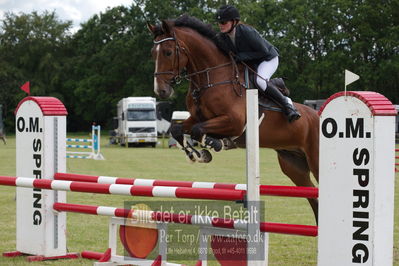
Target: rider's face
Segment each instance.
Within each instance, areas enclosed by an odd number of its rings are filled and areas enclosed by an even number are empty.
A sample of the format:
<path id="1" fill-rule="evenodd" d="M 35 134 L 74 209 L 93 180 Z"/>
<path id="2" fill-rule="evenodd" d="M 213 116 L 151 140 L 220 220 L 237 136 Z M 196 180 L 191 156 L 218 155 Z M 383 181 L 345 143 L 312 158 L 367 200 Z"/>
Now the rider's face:
<path id="1" fill-rule="evenodd" d="M 233 24 L 233 23 L 232 19 L 231 21 L 221 22 L 218 23 L 220 31 L 223 33 L 225 33 L 229 32 Z"/>

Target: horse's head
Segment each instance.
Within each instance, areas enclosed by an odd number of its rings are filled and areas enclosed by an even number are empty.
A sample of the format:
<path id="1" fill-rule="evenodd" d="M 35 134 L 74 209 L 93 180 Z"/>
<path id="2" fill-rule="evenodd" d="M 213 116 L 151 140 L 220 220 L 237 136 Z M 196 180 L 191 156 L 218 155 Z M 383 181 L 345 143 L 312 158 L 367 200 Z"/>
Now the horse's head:
<path id="1" fill-rule="evenodd" d="M 173 22 L 166 21 L 162 21 L 162 24 L 155 26 L 148 23 L 147 24 L 148 29 L 154 34 L 154 45 L 152 49 L 152 55 L 155 61 L 154 84 L 154 91 L 159 97 L 164 99 L 170 97 L 173 93 L 173 89 L 172 85 L 180 79 L 180 73 L 185 67 L 188 61 L 188 58 L 184 50 L 176 36 L 176 34 L 173 28 Z"/>

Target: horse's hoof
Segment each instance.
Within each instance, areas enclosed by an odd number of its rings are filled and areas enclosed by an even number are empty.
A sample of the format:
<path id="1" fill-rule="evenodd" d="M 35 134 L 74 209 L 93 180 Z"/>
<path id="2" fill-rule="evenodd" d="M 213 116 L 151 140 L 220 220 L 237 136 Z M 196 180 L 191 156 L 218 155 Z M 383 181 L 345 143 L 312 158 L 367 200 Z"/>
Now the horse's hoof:
<path id="1" fill-rule="evenodd" d="M 193 163 L 197 161 L 196 157 L 193 152 L 186 149 L 184 149 L 185 154 L 188 161 Z"/>
<path id="2" fill-rule="evenodd" d="M 210 152 L 207 150 L 203 149 L 199 151 L 201 155 L 199 159 L 198 158 L 198 162 L 203 163 L 208 163 L 212 161 L 212 156 Z"/>
<path id="3" fill-rule="evenodd" d="M 201 160 L 201 153 L 195 149 L 193 148 L 186 148 L 189 150 L 191 158 L 192 157 L 193 157 L 193 161 L 197 161 L 197 162 Z"/>
<path id="4" fill-rule="evenodd" d="M 223 138 L 222 140 L 223 144 L 223 148 L 224 150 L 235 149 L 237 148 L 237 146 L 234 141 L 230 138 Z"/>
<path id="5" fill-rule="evenodd" d="M 196 161 L 196 159 L 194 155 L 192 154 L 194 153 L 189 153 L 191 154 L 186 154 L 187 161 L 191 163 L 195 163 Z"/>

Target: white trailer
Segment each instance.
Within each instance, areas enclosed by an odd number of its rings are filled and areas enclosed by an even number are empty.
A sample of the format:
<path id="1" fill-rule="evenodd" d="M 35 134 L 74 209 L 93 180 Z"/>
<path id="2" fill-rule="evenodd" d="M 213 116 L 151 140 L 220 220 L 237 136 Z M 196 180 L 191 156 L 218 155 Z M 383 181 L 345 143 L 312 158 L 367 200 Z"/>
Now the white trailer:
<path id="1" fill-rule="evenodd" d="M 117 137 L 121 145 L 130 144 L 148 144 L 155 148 L 157 141 L 157 134 L 156 111 L 156 99 L 152 97 L 128 97 L 120 100 L 117 105 L 117 113 L 118 127 L 116 133 Z"/>

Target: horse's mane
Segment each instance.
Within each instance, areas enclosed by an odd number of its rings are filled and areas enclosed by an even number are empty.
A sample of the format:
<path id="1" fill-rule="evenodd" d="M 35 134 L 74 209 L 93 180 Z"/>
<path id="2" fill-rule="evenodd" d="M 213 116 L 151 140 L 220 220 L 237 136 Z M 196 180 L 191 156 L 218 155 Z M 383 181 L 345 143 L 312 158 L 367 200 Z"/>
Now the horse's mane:
<path id="1" fill-rule="evenodd" d="M 182 15 L 174 21 L 174 25 L 177 27 L 187 27 L 192 29 L 196 31 L 203 36 L 213 41 L 214 41 L 217 34 L 213 29 L 211 25 L 210 24 L 206 24 L 202 21 L 195 17 L 192 17 L 188 15 Z"/>
<path id="2" fill-rule="evenodd" d="M 211 24 L 207 24 L 195 17 L 190 16 L 186 14 L 185 14 L 174 20 L 169 20 L 166 22 L 170 23 L 176 27 L 186 27 L 194 30 L 199 33 L 199 34 L 212 41 L 220 50 L 226 54 L 227 54 L 225 46 L 222 42 L 218 36 L 217 32 L 212 28 Z M 155 37 L 163 34 L 162 29 L 160 25 L 157 25 L 155 33 Z"/>

